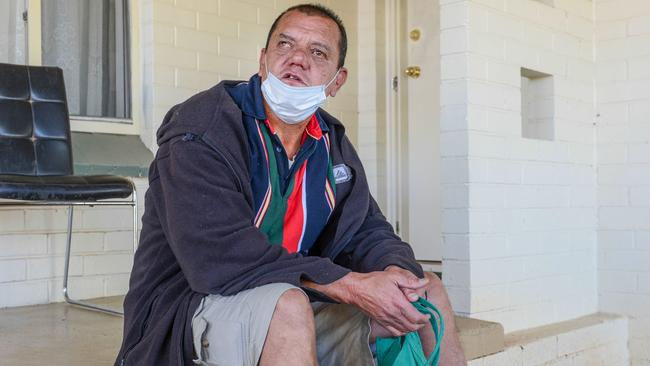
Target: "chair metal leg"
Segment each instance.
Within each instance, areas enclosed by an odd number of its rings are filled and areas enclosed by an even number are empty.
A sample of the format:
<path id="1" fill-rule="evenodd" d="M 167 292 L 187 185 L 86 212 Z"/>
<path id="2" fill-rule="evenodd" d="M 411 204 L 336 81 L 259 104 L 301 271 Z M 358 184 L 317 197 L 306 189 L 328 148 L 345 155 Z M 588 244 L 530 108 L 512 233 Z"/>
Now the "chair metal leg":
<path id="1" fill-rule="evenodd" d="M 69 293 L 68 281 L 69 275 L 69 265 L 71 254 L 71 244 L 73 220 L 73 205 L 69 205 L 68 210 L 68 219 L 67 238 L 65 254 L 65 259 L 63 283 L 63 288 L 62 290 L 65 301 L 71 304 L 91 310 L 98 311 L 117 316 L 123 316 L 123 312 L 115 309 L 70 298 Z M 134 254 L 137 247 L 138 237 L 138 218 L 137 195 L 135 188 L 133 184 L 132 202 L 130 203 L 133 207 L 133 242 Z"/>
<path id="2" fill-rule="evenodd" d="M 88 309 L 102 312 L 118 316 L 123 316 L 122 312 L 106 307 L 78 300 L 75 300 L 69 297 L 68 283 L 69 271 L 69 264 L 71 253 L 71 240 L 72 234 L 73 212 L 73 207 L 71 204 L 68 209 L 68 226 L 66 247 L 63 286 L 63 295 L 66 302 L 75 305 Z"/>

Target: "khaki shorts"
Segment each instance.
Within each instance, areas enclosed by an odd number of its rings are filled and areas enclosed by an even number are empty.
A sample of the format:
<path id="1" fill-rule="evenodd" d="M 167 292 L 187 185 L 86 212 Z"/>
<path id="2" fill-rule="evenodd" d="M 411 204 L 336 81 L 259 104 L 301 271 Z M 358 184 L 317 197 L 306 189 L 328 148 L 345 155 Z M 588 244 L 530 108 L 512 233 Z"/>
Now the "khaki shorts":
<path id="1" fill-rule="evenodd" d="M 195 312 L 192 322 L 195 358 L 194 363 L 199 365 L 238 366 L 256 366 L 259 360 L 277 301 L 286 290 L 299 288 L 285 283 L 275 283 L 244 291 L 232 296 L 209 295 L 204 298 Z M 368 342 L 370 331 L 369 318 L 352 306 L 338 304 L 312 303 L 315 318 L 317 338 L 317 357 L 321 366 L 374 365 L 373 357 Z"/>

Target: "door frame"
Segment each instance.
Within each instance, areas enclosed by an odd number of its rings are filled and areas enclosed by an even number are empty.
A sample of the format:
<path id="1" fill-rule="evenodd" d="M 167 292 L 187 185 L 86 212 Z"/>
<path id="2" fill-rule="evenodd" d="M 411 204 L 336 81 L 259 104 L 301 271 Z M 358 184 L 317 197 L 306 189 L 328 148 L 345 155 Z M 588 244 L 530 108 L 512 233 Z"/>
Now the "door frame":
<path id="1" fill-rule="evenodd" d="M 386 173 L 385 177 L 386 195 L 386 217 L 393 226 L 396 232 L 404 241 L 409 242 L 409 193 L 410 185 L 409 180 L 408 117 L 408 86 L 406 77 L 402 71 L 406 68 L 408 62 L 407 53 L 408 0 L 386 0 L 384 4 L 385 24 L 385 74 L 387 79 L 385 96 L 386 114 L 385 126 L 386 132 Z M 418 261 L 426 271 L 442 272 L 442 260 Z"/>
<path id="2" fill-rule="evenodd" d="M 406 14 L 403 8 L 404 0 L 387 0 L 384 4 L 385 23 L 386 65 L 385 74 L 387 78 L 386 89 L 386 119 L 385 123 L 386 135 L 386 147 L 385 151 L 386 171 L 385 181 L 386 189 L 386 216 L 397 232 L 404 240 L 408 242 L 408 225 L 403 225 L 408 221 L 407 189 L 408 165 L 404 164 L 406 150 L 407 134 L 406 127 L 401 123 L 407 111 L 404 102 L 404 91 L 401 72 L 404 63 L 403 40 L 403 26 Z"/>

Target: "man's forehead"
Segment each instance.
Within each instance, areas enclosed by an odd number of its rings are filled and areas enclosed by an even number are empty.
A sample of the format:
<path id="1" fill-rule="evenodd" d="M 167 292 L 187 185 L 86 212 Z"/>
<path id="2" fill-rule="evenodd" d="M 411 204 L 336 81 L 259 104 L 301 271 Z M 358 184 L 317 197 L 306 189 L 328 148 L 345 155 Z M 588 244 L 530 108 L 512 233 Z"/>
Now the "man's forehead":
<path id="1" fill-rule="evenodd" d="M 330 18 L 320 14 L 315 13 L 313 14 L 309 14 L 296 10 L 292 10 L 283 15 L 278 22 L 278 25 L 271 36 L 277 36 L 282 33 L 286 33 L 283 30 L 297 24 L 295 23 L 312 22 L 324 22 L 330 30 L 333 30 L 336 38 L 331 40 L 328 36 L 328 40 L 335 42 L 338 42 L 341 36 L 340 31 L 335 21 Z"/>

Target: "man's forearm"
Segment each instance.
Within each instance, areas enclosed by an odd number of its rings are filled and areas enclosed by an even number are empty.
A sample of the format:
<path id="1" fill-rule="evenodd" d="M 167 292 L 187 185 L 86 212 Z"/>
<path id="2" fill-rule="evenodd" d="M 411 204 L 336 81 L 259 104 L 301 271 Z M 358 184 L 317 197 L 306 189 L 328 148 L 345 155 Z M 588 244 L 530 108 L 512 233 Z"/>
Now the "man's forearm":
<path id="1" fill-rule="evenodd" d="M 335 281 L 327 284 L 320 284 L 307 280 L 301 280 L 302 286 L 309 288 L 321 293 L 338 302 L 346 304 L 350 303 L 349 299 L 353 296 L 355 279 L 354 278 L 357 273 L 351 272 Z"/>

